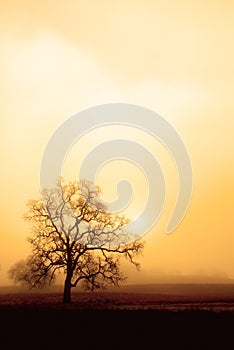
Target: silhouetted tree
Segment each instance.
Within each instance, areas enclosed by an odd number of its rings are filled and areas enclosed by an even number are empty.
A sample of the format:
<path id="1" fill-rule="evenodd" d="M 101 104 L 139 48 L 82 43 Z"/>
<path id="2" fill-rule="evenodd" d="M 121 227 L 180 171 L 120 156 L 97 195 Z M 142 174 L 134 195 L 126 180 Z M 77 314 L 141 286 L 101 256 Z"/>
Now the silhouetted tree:
<path id="1" fill-rule="evenodd" d="M 125 230 L 125 226 L 129 222 L 125 217 L 107 212 L 107 207 L 99 197 L 100 189 L 89 182 L 84 180 L 67 184 L 60 180 L 55 188 L 43 191 L 43 200 L 29 200 L 29 212 L 24 218 L 32 224 L 32 234 L 28 239 L 32 249 L 32 254 L 25 260 L 21 260 L 11 267 L 9 271 L 9 277 L 16 283 L 25 284 L 31 287 L 43 287 L 54 282 L 57 272 L 63 271 L 65 275 L 63 299 L 64 303 L 71 303 L 71 289 L 81 282 L 83 288 L 91 290 L 113 284 L 117 285 L 126 278 L 120 271 L 119 259 L 122 255 L 139 269 L 139 265 L 134 258 L 143 250 L 143 242 Z"/>

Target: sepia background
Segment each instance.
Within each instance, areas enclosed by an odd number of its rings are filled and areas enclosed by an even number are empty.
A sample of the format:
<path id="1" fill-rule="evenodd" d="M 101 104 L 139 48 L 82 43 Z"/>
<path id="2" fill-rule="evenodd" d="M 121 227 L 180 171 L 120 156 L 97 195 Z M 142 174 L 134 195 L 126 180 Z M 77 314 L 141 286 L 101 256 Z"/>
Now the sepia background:
<path id="1" fill-rule="evenodd" d="M 0 62 L 0 126 L 1 192 L 0 209 L 0 285 L 8 285 L 7 271 L 14 262 L 28 255 L 29 249 L 26 239 L 29 233 L 29 225 L 22 220 L 27 201 L 40 195 L 39 179 L 41 158 L 47 143 L 55 130 L 68 118 L 86 108 L 99 104 L 121 102 L 137 104 L 154 110 L 174 126 L 186 146 L 192 162 L 194 181 L 193 195 L 189 209 L 180 226 L 170 235 L 165 234 L 165 229 L 174 205 L 178 188 L 178 182 L 176 170 L 170 157 L 160 143 L 142 131 L 121 126 L 100 128 L 91 132 L 76 143 L 67 157 L 63 171 L 65 179 L 76 179 L 80 164 L 87 153 L 99 143 L 117 137 L 132 139 L 143 145 L 155 155 L 163 169 L 167 186 L 167 198 L 164 212 L 156 225 L 144 238 L 146 242 L 144 253 L 140 260 L 142 267 L 140 273 L 127 265 L 123 267 L 129 276 L 128 283 L 146 283 L 162 281 L 227 281 L 234 277 L 234 203 L 234 116 L 234 55 L 233 36 L 234 4 L 230 1 L 129 1 L 48 1 L 10 1 L 0 1 L 1 55 Z M 127 178 L 132 183 L 135 195 L 132 203 L 125 214 L 133 218 L 141 212 L 147 200 L 147 180 L 136 166 L 128 162 L 116 160 L 102 168 L 97 177 L 97 183 L 103 189 L 103 199 L 112 200 L 116 197 L 115 186 L 120 179 Z"/>

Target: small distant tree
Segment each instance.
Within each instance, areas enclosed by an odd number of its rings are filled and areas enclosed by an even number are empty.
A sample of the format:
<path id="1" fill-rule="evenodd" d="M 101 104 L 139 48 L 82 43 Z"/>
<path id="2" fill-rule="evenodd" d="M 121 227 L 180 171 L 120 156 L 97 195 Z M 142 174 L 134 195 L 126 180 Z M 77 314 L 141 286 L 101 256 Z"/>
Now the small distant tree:
<path id="1" fill-rule="evenodd" d="M 138 254 L 142 252 L 143 244 L 141 240 L 134 237 L 132 233 L 127 232 L 126 227 L 129 221 L 123 216 L 107 212 L 107 208 L 100 198 L 100 189 L 86 180 L 72 182 L 65 184 L 63 180 L 59 180 L 55 188 L 43 191 L 43 200 L 32 200 L 28 203 L 29 211 L 24 218 L 32 224 L 32 233 L 28 240 L 32 249 L 32 254 L 25 260 L 21 260 L 11 267 L 9 271 L 9 277 L 16 283 L 25 284 L 31 287 L 43 287 L 53 282 L 58 272 L 62 271 L 65 275 L 64 284 L 63 303 L 71 303 L 71 289 L 81 283 L 82 287 L 89 290 L 103 288 L 108 285 L 116 285 L 127 278 L 120 272 L 120 257 L 124 257 L 139 269 L 139 265 L 135 259 Z"/>

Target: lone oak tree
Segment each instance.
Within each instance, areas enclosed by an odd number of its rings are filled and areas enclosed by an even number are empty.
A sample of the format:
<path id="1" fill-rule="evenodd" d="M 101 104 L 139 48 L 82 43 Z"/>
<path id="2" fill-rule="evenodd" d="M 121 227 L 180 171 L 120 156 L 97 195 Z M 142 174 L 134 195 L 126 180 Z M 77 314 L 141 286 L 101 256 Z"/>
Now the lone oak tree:
<path id="1" fill-rule="evenodd" d="M 101 288 L 112 284 L 116 285 L 127 278 L 120 272 L 120 257 L 124 256 L 139 269 L 139 264 L 135 261 L 135 257 L 142 252 L 143 246 L 142 241 L 126 230 L 126 226 L 129 221 L 123 216 L 107 212 L 107 208 L 100 198 L 100 189 L 86 180 L 71 182 L 66 185 L 62 179 L 57 182 L 56 188 L 43 190 L 43 200 L 29 200 L 29 211 L 24 218 L 32 224 L 32 234 L 28 239 L 32 249 L 32 254 L 25 260 L 21 260 L 11 267 L 9 271 L 9 277 L 16 283 L 25 284 L 31 287 L 43 287 L 53 282 L 58 272 L 62 271 L 65 275 L 63 299 L 64 303 L 71 303 L 71 289 L 81 282 L 83 288 L 90 290 Z"/>

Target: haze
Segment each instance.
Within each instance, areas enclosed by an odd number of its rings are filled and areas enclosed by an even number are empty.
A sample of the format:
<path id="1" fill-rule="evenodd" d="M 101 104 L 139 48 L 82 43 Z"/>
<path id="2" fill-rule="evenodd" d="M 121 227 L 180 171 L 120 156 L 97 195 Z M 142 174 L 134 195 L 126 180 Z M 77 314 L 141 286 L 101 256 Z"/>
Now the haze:
<path id="1" fill-rule="evenodd" d="M 234 4 L 229 1 L 199 1 L 192 3 L 185 1 L 105 1 L 33 2 L 25 0 L 2 2 L 0 11 L 1 79 L 0 91 L 1 97 L 0 144 L 1 160 L 0 285 L 8 285 L 7 271 L 14 262 L 27 256 L 29 252 L 26 238 L 29 234 L 29 226 L 22 219 L 28 199 L 39 197 L 39 180 L 40 164 L 44 149 L 49 139 L 58 126 L 77 112 L 94 105 L 115 102 L 122 102 L 138 104 L 156 111 L 175 127 L 185 144 L 190 155 L 194 174 L 194 188 L 190 208 L 180 226 L 170 235 L 165 235 L 165 228 L 175 201 L 178 185 L 174 166 L 166 151 L 148 135 L 138 130 L 131 131 L 126 127 L 108 128 L 92 132 L 75 145 L 64 166 L 64 177 L 76 177 L 81 160 L 92 147 L 113 135 L 127 137 L 140 142 L 154 153 L 162 166 L 166 178 L 168 193 L 165 211 L 156 226 L 145 236 L 146 244 L 144 255 L 140 260 L 142 267 L 141 272 L 136 272 L 128 266 L 123 266 L 129 275 L 128 283 L 144 283 L 173 280 L 201 280 L 219 281 L 234 277 L 234 231 L 233 227 L 234 169 L 234 124 L 233 111 L 234 71 L 233 22 Z M 115 185 L 122 176 L 129 177 L 136 192 L 136 200 L 125 214 L 134 216 L 141 210 L 147 191 L 145 180 L 139 169 L 130 164 L 114 162 L 100 172 L 97 179 L 106 199 L 113 199 Z M 105 179 L 112 174 L 113 184 Z"/>

